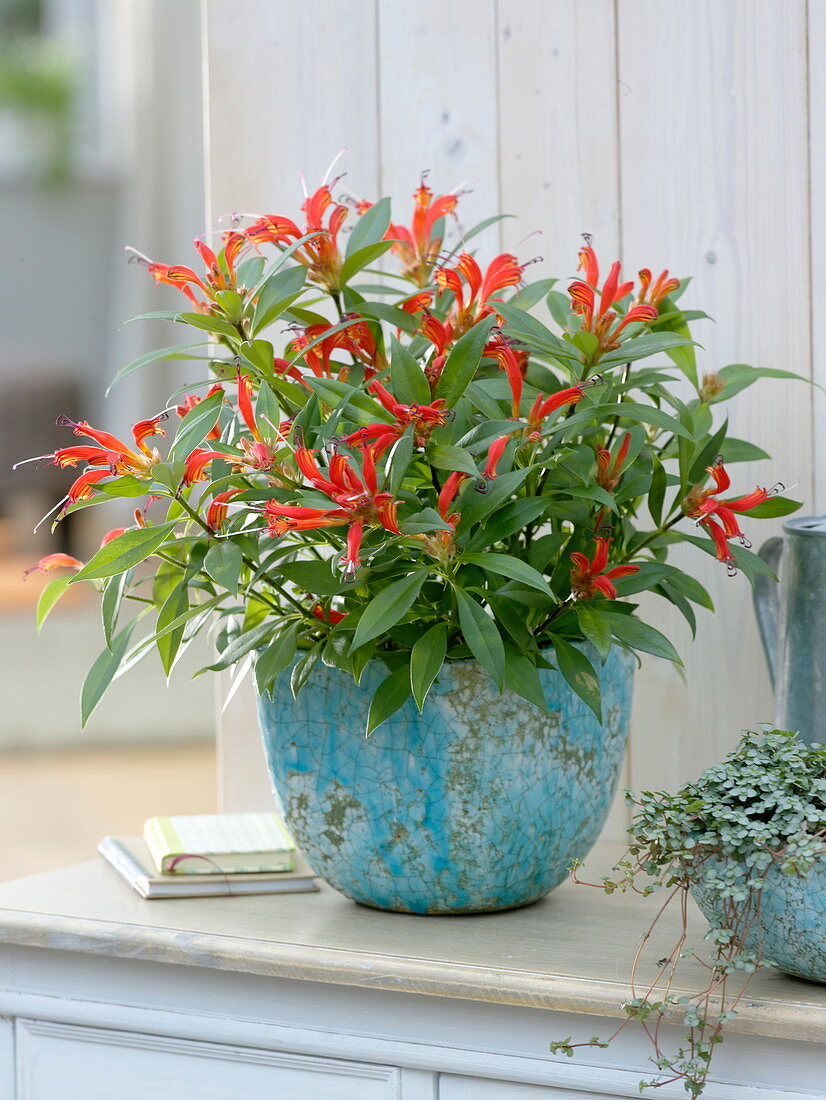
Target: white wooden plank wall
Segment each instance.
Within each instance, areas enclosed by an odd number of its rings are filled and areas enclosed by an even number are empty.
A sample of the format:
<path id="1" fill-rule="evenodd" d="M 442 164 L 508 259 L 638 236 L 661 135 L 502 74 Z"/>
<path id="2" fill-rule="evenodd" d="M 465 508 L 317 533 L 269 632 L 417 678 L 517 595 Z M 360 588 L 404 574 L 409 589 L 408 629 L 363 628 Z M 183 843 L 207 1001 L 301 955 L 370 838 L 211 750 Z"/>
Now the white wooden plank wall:
<path id="1" fill-rule="evenodd" d="M 300 204 L 299 169 L 315 187 L 335 153 L 346 147 L 344 185 L 357 196 L 395 195 L 401 220 L 423 169 L 437 191 L 466 182 L 465 225 L 497 210 L 517 214 L 481 243 L 483 255 L 503 247 L 543 258 L 532 273 L 572 276 L 581 232 L 591 232 L 606 264 L 619 255 L 631 274 L 643 265 L 696 276 L 685 300 L 717 318 L 700 331 L 702 365 L 710 370 L 735 360 L 784 367 L 826 380 L 826 354 L 812 322 L 812 301 L 823 301 L 826 284 L 826 75 L 809 61 L 826 47 L 826 0 L 635 0 L 235 0 L 205 0 L 208 101 L 208 170 L 212 217 L 234 210 L 289 213 Z M 695 644 L 676 626 L 687 666 L 685 680 L 664 663 L 647 660 L 638 679 L 628 780 L 635 786 L 669 786 L 695 773 L 731 746 L 743 726 L 772 719 L 773 706 L 745 579 L 732 580 L 697 552 L 691 558 L 713 592 L 718 612 L 702 620 Z M 809 386 L 767 382 L 739 399 L 732 417 L 733 435 L 751 438 L 775 456 L 773 464 L 735 467 L 736 490 L 778 480 L 795 484 L 808 512 L 826 508 L 826 410 Z M 253 809 L 269 801 L 250 697 L 242 692 L 226 713 L 221 736 L 224 805 Z M 774 534 L 779 524 L 762 522 L 755 540 Z"/>

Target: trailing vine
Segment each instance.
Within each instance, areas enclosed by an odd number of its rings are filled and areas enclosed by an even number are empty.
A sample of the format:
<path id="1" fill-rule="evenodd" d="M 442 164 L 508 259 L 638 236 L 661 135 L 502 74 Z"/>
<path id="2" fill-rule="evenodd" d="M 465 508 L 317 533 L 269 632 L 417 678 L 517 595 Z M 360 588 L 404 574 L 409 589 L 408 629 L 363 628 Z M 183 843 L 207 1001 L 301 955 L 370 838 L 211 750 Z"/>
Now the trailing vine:
<path id="1" fill-rule="evenodd" d="M 629 830 L 631 842 L 625 857 L 614 866 L 615 875 L 590 884 L 610 893 L 632 891 L 646 896 L 662 889 L 668 893 L 649 927 L 644 931 L 631 968 L 630 996 L 623 1006 L 626 1017 L 608 1038 L 575 1043 L 569 1038 L 551 1043 L 551 1053 L 572 1055 L 577 1046 L 607 1047 L 632 1021 L 638 1023 L 654 1048 L 651 1059 L 657 1073 L 639 1084 L 644 1089 L 681 1081 L 691 1097 L 702 1095 L 715 1046 L 722 1042 L 724 1028 L 734 1017 L 756 969 L 774 964 L 763 952 L 757 925 L 768 871 L 804 877 L 815 862 L 826 854 L 826 745 L 802 743 L 792 732 L 776 731 L 745 733 L 735 751 L 673 794 L 645 792 L 637 799 L 627 792 L 627 799 L 637 808 Z M 651 934 L 668 908 L 680 910 L 680 935 L 668 956 L 658 960 L 654 980 L 639 983 L 639 966 Z M 706 958 L 685 944 L 689 892 L 697 898 L 709 920 Z M 696 959 L 707 970 L 708 982 L 699 993 L 676 995 L 680 960 Z M 661 1027 L 681 1014 L 686 1040 L 675 1050 L 666 1050 Z M 576 865 L 572 869 L 574 880 L 580 883 Z"/>

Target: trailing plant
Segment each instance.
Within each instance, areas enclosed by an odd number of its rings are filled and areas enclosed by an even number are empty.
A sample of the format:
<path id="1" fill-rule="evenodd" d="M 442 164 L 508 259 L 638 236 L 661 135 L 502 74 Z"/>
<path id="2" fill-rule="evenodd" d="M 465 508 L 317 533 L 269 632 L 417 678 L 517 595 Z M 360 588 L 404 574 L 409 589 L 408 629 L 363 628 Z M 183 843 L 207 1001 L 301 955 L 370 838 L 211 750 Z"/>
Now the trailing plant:
<path id="1" fill-rule="evenodd" d="M 636 594 L 649 590 L 676 606 L 695 629 L 695 606 L 711 608 L 710 596 L 692 575 L 666 560 L 674 543 L 689 542 L 751 578 L 768 568 L 748 547 L 737 516 L 782 516 L 798 506 L 770 488 L 727 499 L 730 464 L 768 457 L 756 445 L 728 436 L 727 420 L 714 421 L 717 407 L 761 377 L 793 377 L 786 371 L 735 364 L 700 374 L 688 325 L 706 314 L 680 309 L 686 282 L 642 270 L 638 282 L 622 280 L 618 262 L 603 277 L 589 238 L 580 252 L 581 275 L 562 291 L 552 278 L 525 284 L 526 264 L 507 252 L 483 266 L 468 250 L 473 237 L 497 218 L 461 234 L 456 220 L 457 194 L 436 195 L 422 182 L 409 226 L 392 222 L 390 200 L 361 204 L 349 237 L 344 228 L 353 213 L 324 184 L 303 203 L 304 223 L 269 214 L 221 233 L 218 250 L 197 239 L 202 272 L 133 255 L 156 281 L 184 293 L 187 307 L 148 315 L 188 329 L 195 341 L 149 353 L 121 369 L 118 379 L 151 363 L 188 358 L 207 379 L 172 397 L 169 409 L 134 424 L 134 443 L 65 417 L 59 421 L 83 440 L 41 460 L 82 470 L 57 510 L 60 516 L 120 497 L 140 502 L 131 528 L 116 530 L 88 563 L 51 554 L 35 568 L 76 570 L 47 586 L 37 615 L 40 623 L 68 585 L 87 582 L 101 590 L 105 645 L 83 688 L 85 722 L 110 680 L 155 648 L 168 674 L 190 640 L 210 623 L 219 655 L 210 668 L 253 667 L 262 693 L 290 666 L 294 692 L 301 689 L 320 660 L 358 678 L 371 658 L 387 666 L 366 723 L 368 734 L 412 695 L 420 709 L 444 661 L 478 659 L 499 689 L 507 687 L 540 708 L 546 706 L 538 669 L 555 666 L 598 716 L 601 708 L 596 663 L 616 644 L 680 662 L 672 642 L 637 616 Z M 155 441 L 168 432 L 172 443 L 163 454 Z"/>
<path id="2" fill-rule="evenodd" d="M 815 861 L 826 855 L 826 745 L 803 743 L 792 733 L 777 730 L 762 733 L 746 732 L 734 752 L 673 794 L 644 792 L 638 800 L 626 795 L 637 810 L 630 827 L 631 843 L 626 857 L 597 885 L 607 893 L 633 891 L 646 896 L 663 889 L 668 894 L 645 932 L 631 971 L 631 996 L 623 1006 L 627 1017 L 609 1037 L 576 1044 L 570 1038 L 550 1044 L 552 1053 L 572 1055 L 576 1046 L 606 1046 L 632 1022 L 639 1024 L 653 1045 L 657 1076 L 641 1083 L 641 1089 L 681 1081 L 691 1097 L 702 1095 L 715 1046 L 722 1041 L 724 1026 L 733 1019 L 756 969 L 773 965 L 763 954 L 756 928 L 768 872 L 775 869 L 784 875 L 805 876 Z M 680 911 L 680 934 L 671 952 L 657 961 L 654 980 L 641 982 L 637 973 L 652 932 L 668 909 Z M 704 912 L 711 913 L 707 957 L 685 946 L 688 896 L 692 891 L 702 896 Z M 679 963 L 688 957 L 700 962 L 709 975 L 706 986 L 696 993 L 679 993 Z M 660 1026 L 681 1016 L 686 1029 L 685 1044 L 674 1051 L 664 1049 Z"/>

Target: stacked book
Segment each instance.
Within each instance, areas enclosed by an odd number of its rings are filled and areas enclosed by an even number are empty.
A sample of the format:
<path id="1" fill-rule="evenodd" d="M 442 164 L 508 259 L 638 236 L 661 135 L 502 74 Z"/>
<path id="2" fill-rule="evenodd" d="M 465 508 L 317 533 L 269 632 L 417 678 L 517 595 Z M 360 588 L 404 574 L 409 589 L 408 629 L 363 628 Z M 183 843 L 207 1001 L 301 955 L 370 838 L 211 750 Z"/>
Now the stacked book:
<path id="1" fill-rule="evenodd" d="M 203 815 L 149 818 L 145 825 L 143 838 L 105 837 L 98 846 L 99 854 L 145 899 L 318 891 L 314 874 L 303 858 L 280 817 L 274 813 Z"/>

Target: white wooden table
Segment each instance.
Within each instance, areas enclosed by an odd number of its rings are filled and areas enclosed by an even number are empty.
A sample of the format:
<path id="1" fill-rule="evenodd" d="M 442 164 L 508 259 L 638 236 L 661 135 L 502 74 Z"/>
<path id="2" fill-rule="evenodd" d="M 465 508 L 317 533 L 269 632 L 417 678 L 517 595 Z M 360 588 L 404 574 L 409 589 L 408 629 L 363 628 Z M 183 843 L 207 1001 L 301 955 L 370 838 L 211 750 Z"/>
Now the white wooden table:
<path id="1" fill-rule="evenodd" d="M 570 1100 L 636 1095 L 649 1052 L 639 1035 L 629 1032 L 609 1051 L 584 1048 L 572 1059 L 550 1057 L 548 1044 L 554 1038 L 608 1034 L 621 1014 L 629 965 L 649 903 L 566 885 L 533 908 L 489 916 L 427 918 L 383 913 L 356 906 L 325 886 L 320 894 L 142 902 L 104 863 L 97 861 L 0 885 L 0 1099 L 14 1100 L 447 1100 Z M 826 1097 L 826 987 L 795 981 L 768 970 L 756 980 L 726 1042 L 718 1049 L 709 1099 Z M 652 941 L 653 958 L 667 951 L 672 925 Z M 670 1086 L 658 1096 L 685 1096 L 680 1086 Z M 686 989 L 700 978 L 688 971 Z"/>

